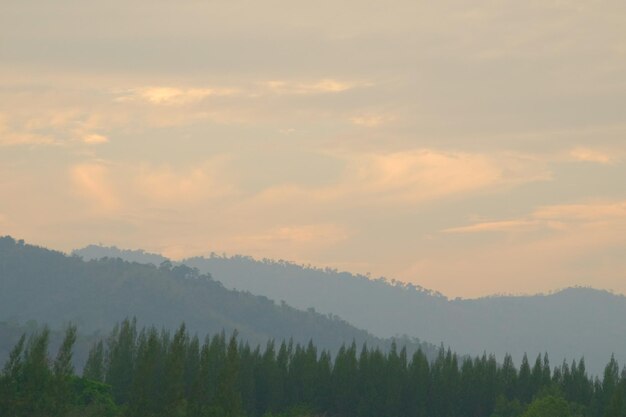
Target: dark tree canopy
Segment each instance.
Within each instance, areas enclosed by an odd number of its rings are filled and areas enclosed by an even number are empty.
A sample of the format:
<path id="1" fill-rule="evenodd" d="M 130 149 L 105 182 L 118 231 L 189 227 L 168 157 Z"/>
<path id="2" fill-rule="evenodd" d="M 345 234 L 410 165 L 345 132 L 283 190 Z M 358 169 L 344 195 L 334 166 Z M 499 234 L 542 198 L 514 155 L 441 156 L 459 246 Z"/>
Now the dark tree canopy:
<path id="1" fill-rule="evenodd" d="M 550 369 L 546 356 L 538 357 L 532 370 L 525 360 L 518 370 L 509 358 L 499 365 L 494 356 L 460 357 L 443 347 L 432 362 L 419 350 L 409 357 L 404 349 L 394 344 L 388 352 L 353 343 L 342 346 L 334 357 L 311 341 L 305 345 L 283 340 L 278 346 L 272 341 L 261 347 L 252 347 L 234 333 L 228 337 L 222 331 L 201 341 L 182 324 L 174 333 L 152 327 L 138 328 L 136 320 L 123 320 L 103 342 L 94 343 L 82 376 L 77 376 L 69 362 L 77 328 L 69 326 L 54 361 L 48 353 L 48 329 L 20 338 L 11 353 L 0 376 L 0 416 L 19 416 L 192 417 L 215 416 L 241 417 L 300 416 L 379 417 L 617 417 L 626 415 L 626 377 L 614 359 L 609 362 L 602 379 L 591 379 L 584 370 L 583 359 Z"/>

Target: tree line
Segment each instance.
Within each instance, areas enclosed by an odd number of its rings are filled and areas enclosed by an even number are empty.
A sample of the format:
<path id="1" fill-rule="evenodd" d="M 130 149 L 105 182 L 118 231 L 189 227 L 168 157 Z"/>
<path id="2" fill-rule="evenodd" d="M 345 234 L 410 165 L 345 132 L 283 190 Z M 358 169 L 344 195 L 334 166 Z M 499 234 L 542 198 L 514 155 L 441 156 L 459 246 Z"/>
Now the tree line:
<path id="1" fill-rule="evenodd" d="M 233 334 L 228 336 L 223 332 L 201 340 L 182 325 L 173 333 L 153 327 L 139 328 L 135 320 L 126 320 L 116 326 L 109 336 L 93 345 L 81 375 L 77 374 L 72 364 L 72 348 L 76 338 L 76 327 L 69 326 L 56 356 L 50 359 L 48 352 L 49 331 L 45 329 L 28 337 L 23 336 L 13 349 L 0 375 L 0 416 L 15 417 L 91 416 L 96 417 L 236 417 L 305 416 L 322 415 L 344 417 L 560 417 L 575 416 L 608 417 L 626 416 L 626 372 L 621 372 L 617 363 L 612 357 L 601 378 L 588 376 L 583 359 L 551 368 L 547 355 L 539 355 L 532 365 L 525 355 L 518 369 L 508 354 L 500 364 L 494 356 L 462 357 L 442 347 L 432 362 L 419 350 L 409 357 L 405 348 L 399 349 L 394 343 L 387 352 L 354 343 L 342 347 L 333 359 L 327 350 L 318 351 L 313 342 L 303 345 L 286 341 L 253 347 Z"/>

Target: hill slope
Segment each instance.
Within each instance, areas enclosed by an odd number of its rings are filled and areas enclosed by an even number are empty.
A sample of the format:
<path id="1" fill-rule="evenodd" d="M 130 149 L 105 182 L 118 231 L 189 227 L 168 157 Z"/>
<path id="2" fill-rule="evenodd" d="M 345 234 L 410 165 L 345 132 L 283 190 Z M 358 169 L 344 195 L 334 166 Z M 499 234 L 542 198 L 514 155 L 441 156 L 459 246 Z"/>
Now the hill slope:
<path id="1" fill-rule="evenodd" d="M 305 344 L 312 338 L 320 348 L 336 351 L 342 344 L 354 341 L 359 345 L 365 342 L 370 346 L 388 347 L 392 340 L 383 340 L 350 325 L 337 317 L 319 314 L 312 310 L 300 311 L 283 303 L 279 305 L 265 297 L 227 289 L 208 275 L 200 274 L 188 267 L 166 264 L 159 266 L 127 262 L 120 259 L 105 259 L 85 261 L 75 256 L 69 257 L 61 253 L 17 242 L 10 237 L 0 238 L 0 320 L 19 322 L 34 320 L 58 329 L 69 321 L 76 323 L 82 333 L 108 330 L 123 318 L 135 316 L 141 325 L 152 325 L 172 329 L 177 328 L 184 320 L 189 330 L 202 336 L 224 330 L 229 333 L 236 329 L 243 339 L 255 344 L 265 343 L 269 338 L 279 340 L 292 338 L 296 342 Z M 418 346 L 415 341 L 403 340 L 410 352 Z M 422 348 L 432 354 L 435 348 L 423 344 Z"/>
<path id="2" fill-rule="evenodd" d="M 459 352 L 479 354 L 484 351 L 496 353 L 501 359 L 505 352 L 510 352 L 518 363 L 525 352 L 532 356 L 548 351 L 553 364 L 584 356 L 590 371 L 599 374 L 613 352 L 623 364 L 626 359 L 626 297 L 588 288 L 572 288 L 548 295 L 490 297 L 470 300 L 450 299 L 419 287 L 402 285 L 337 271 L 316 269 L 283 262 L 265 260 L 261 261 L 242 256 L 228 257 L 213 256 L 206 258 L 191 258 L 182 262 L 203 272 L 209 272 L 227 287 L 245 290 L 277 300 L 284 300 L 291 305 L 303 309 L 313 306 L 317 311 L 338 315 L 356 326 L 367 330 L 380 337 L 404 334 L 451 346 Z M 96 257 L 106 253 L 110 256 L 142 256 L 140 251 L 120 251 L 114 248 L 89 247 L 76 253 L 86 257 Z M 166 259 L 144 254 L 153 258 L 139 258 L 147 262 Z"/>

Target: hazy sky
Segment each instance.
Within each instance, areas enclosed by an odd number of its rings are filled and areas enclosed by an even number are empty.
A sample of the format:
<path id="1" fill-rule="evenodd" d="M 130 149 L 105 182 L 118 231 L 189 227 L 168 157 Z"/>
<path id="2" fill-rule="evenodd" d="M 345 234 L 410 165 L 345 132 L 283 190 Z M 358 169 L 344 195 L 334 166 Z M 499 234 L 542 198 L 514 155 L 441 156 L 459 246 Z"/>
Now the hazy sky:
<path id="1" fill-rule="evenodd" d="M 501 292 L 532 293 L 578 284 L 626 291 L 626 1 L 612 1 L 364 1 L 63 0 L 0 0 L 0 233 L 65 251 L 93 242 L 156 251 L 175 258 L 219 252 L 283 259 L 409 281 L 454 296 L 470 297 Z"/>

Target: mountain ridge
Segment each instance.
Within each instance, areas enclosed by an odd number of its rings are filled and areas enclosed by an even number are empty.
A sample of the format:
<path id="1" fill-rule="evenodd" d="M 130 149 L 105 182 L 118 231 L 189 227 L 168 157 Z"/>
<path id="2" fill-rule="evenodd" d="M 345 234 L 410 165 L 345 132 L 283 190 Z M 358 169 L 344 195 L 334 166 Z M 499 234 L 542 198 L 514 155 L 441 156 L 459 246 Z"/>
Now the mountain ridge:
<path id="1" fill-rule="evenodd" d="M 184 321 L 189 330 L 202 335 L 236 331 L 252 345 L 264 344 L 269 340 L 289 340 L 305 345 L 312 339 L 322 349 L 335 352 L 343 345 L 355 341 L 359 346 L 364 343 L 387 350 L 394 340 L 376 337 L 364 330 L 357 328 L 335 315 L 321 314 L 312 309 L 301 311 L 282 302 L 278 304 L 264 296 L 253 295 L 248 292 L 229 290 L 209 275 L 183 265 L 165 264 L 158 266 L 110 258 L 86 261 L 77 256 L 68 256 L 60 252 L 26 244 L 9 237 L 1 237 L 0 242 L 0 321 L 17 322 L 36 321 L 57 330 L 71 321 L 84 333 L 107 332 L 116 324 L 129 317 L 135 317 L 143 325 L 174 330 Z M 410 352 L 420 348 L 433 357 L 436 347 L 413 339 L 405 338 L 396 342 L 406 346 Z"/>
<path id="2" fill-rule="evenodd" d="M 585 356 L 590 371 L 599 374 L 613 353 L 622 363 L 626 357 L 626 326 L 619 318 L 626 316 L 626 297 L 606 290 L 583 287 L 570 287 L 544 294 L 494 295 L 471 299 L 450 299 L 439 293 L 414 285 L 399 284 L 395 281 L 370 278 L 326 268 L 311 268 L 284 261 L 258 260 L 244 256 L 223 257 L 214 255 L 206 258 L 196 257 L 178 261 L 202 272 L 209 272 L 228 288 L 235 288 L 286 302 L 301 309 L 312 307 L 323 313 L 337 315 L 358 327 L 366 329 L 379 337 L 389 337 L 400 334 L 418 337 L 436 344 L 442 343 L 460 352 L 476 356 L 484 351 L 493 352 L 501 359 L 505 353 L 511 353 L 518 364 L 525 352 L 531 356 L 546 352 L 558 363 Z M 93 246 L 86 250 L 74 251 L 78 255 L 88 257 L 98 254 L 98 247 Z M 105 248 L 109 256 L 125 256 L 134 251 L 116 252 L 115 248 Z"/>

